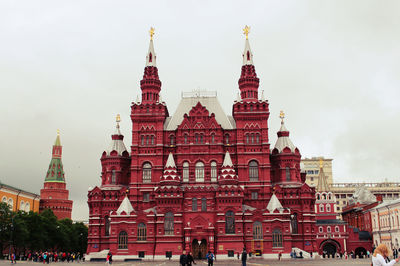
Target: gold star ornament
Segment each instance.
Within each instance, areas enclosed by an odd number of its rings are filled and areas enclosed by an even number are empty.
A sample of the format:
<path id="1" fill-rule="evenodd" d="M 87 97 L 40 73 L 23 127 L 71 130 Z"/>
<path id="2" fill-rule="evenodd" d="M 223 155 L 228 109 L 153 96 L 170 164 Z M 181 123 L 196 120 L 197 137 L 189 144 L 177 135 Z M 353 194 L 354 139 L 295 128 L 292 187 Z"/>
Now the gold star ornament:
<path id="1" fill-rule="evenodd" d="M 248 35 L 250 31 L 250 27 L 246 25 L 243 29 L 243 32 L 246 37 L 246 41 L 248 39 Z"/>

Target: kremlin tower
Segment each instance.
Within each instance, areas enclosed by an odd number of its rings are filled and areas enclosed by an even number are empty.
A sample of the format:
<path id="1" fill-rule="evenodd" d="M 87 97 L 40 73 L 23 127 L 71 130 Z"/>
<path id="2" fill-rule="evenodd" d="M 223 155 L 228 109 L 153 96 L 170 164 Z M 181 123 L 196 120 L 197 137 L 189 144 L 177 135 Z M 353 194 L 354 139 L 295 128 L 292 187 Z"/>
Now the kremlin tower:
<path id="1" fill-rule="evenodd" d="M 51 209 L 58 219 L 62 219 L 67 218 L 71 219 L 72 206 L 73 202 L 68 199 L 69 192 L 66 188 L 65 176 L 63 168 L 62 159 L 62 147 L 60 141 L 60 136 L 58 131 L 56 140 L 53 146 L 52 153 L 52 158 L 46 176 L 43 189 L 41 189 L 40 196 L 41 196 L 40 203 L 39 211 L 41 212 L 47 209 Z"/>

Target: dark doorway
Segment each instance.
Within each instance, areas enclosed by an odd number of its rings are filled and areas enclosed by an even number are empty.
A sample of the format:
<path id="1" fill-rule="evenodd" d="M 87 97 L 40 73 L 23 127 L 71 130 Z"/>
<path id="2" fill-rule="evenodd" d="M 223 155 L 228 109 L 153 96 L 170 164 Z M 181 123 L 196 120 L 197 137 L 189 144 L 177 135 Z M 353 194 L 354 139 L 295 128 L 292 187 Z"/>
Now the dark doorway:
<path id="1" fill-rule="evenodd" d="M 362 247 L 359 247 L 355 249 L 355 252 L 356 258 L 363 258 L 365 257 L 367 252 L 366 253 L 366 249 Z"/>
<path id="2" fill-rule="evenodd" d="M 323 247 L 323 251 L 324 255 L 328 256 L 329 258 L 333 258 L 336 252 L 337 252 L 337 248 L 336 245 L 335 245 L 331 243 L 325 243 Z"/>
<path id="3" fill-rule="evenodd" d="M 192 242 L 192 249 L 193 257 L 196 259 L 205 259 L 208 251 L 207 250 L 207 242 L 204 238 L 200 241 L 196 239 L 195 238 Z"/>

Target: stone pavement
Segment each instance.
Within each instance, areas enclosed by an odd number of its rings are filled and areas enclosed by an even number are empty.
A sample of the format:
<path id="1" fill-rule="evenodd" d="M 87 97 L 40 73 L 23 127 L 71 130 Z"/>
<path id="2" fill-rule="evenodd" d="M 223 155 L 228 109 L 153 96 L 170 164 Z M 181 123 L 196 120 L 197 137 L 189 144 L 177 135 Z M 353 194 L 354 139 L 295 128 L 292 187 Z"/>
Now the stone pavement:
<path id="1" fill-rule="evenodd" d="M 371 259 L 353 259 L 349 260 L 331 259 L 318 259 L 314 260 L 304 259 L 285 259 L 280 261 L 276 260 L 258 259 L 250 259 L 247 263 L 248 266 L 262 266 L 279 265 L 316 266 L 336 265 L 340 266 L 345 265 L 360 265 L 371 266 Z M 113 262 L 113 265 L 120 266 L 178 266 L 178 261 L 153 261 L 155 262 L 147 261 L 135 261 L 133 262 Z M 56 263 L 50 263 L 50 265 L 55 266 L 90 266 L 104 266 L 107 264 L 104 262 L 89 262 L 79 263 L 75 262 L 73 263 L 60 262 Z M 241 266 L 241 262 L 238 260 L 227 260 L 225 261 L 215 261 L 214 264 L 216 266 Z M 30 262 L 22 261 L 18 261 L 17 264 L 28 266 L 39 266 L 44 265 L 41 263 Z M 207 261 L 196 261 L 196 266 L 202 266 L 207 265 Z M 11 265 L 9 261 L 0 260 L 0 266 L 7 265 Z"/>

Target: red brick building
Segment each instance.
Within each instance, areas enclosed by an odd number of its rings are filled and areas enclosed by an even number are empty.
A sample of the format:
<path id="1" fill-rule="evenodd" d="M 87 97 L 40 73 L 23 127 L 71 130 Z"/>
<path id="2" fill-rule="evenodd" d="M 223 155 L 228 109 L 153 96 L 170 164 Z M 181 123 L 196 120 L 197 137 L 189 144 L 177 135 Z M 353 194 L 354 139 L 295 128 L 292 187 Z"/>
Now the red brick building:
<path id="1" fill-rule="evenodd" d="M 58 219 L 62 219 L 67 218 L 71 219 L 71 216 L 73 201 L 68 199 L 69 195 L 69 191 L 66 189 L 65 174 L 63 169 L 62 158 L 62 147 L 60 141 L 60 136 L 58 132 L 55 143 L 52 150 L 52 157 L 46 176 L 43 189 L 41 189 L 40 194 L 41 200 L 40 198 L 39 213 L 46 209 L 51 209 Z"/>
<path id="2" fill-rule="evenodd" d="M 316 205 L 315 203 L 316 215 L 317 236 L 316 240 L 319 254 L 325 257 L 333 257 L 341 254 L 344 255 L 345 253 L 350 254 L 352 253 L 356 256 L 366 255 L 367 250 L 372 251 L 372 242 L 371 233 L 365 230 L 365 226 L 357 224 L 349 224 L 346 219 L 345 221 L 338 219 L 338 214 L 335 207 L 336 201 L 335 195 L 331 192 L 321 165 L 319 172 L 319 178 L 316 196 Z"/>
<path id="3" fill-rule="evenodd" d="M 233 103 L 231 116 L 225 114 L 214 93 L 199 92 L 184 93 L 175 113 L 171 117 L 165 103 L 160 100 L 161 87 L 152 38 L 148 50 L 143 78 L 140 83 L 142 94 L 141 102 L 137 101 L 131 104 L 132 136 L 131 150 L 127 150 L 120 132 L 118 117 L 116 131 L 112 138 L 110 147 L 101 156 L 102 171 L 100 185 L 88 191 L 89 220 L 88 257 L 104 256 L 110 249 L 115 259 L 138 258 L 161 258 L 180 255 L 183 250 L 192 251 L 196 257 L 203 257 L 209 249 L 219 257 L 232 257 L 244 248 L 259 255 L 276 257 L 279 252 L 288 255 L 294 247 L 307 251 L 316 250 L 315 235 L 315 190 L 305 183 L 305 174 L 300 171 L 300 151 L 291 141 L 281 113 L 282 123 L 276 144 L 270 148 L 268 119 L 270 114 L 269 102 L 258 94 L 259 80 L 256 73 L 249 41 L 246 37 L 239 83 L 240 97 Z"/>

